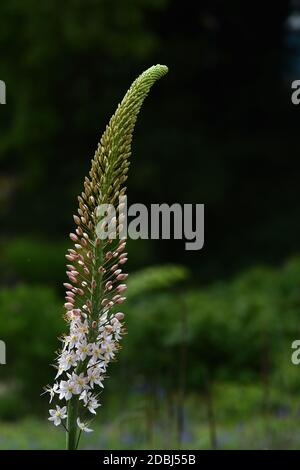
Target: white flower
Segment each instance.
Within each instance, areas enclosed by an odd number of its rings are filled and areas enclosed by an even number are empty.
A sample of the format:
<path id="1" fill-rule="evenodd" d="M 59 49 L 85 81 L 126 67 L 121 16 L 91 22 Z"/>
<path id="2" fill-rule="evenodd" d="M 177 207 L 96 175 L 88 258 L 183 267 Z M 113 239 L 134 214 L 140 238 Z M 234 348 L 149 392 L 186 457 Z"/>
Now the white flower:
<path id="1" fill-rule="evenodd" d="M 116 346 L 112 339 L 112 338 L 111 334 L 110 336 L 107 336 L 101 345 L 102 354 L 104 351 L 104 356 L 106 360 L 110 360 L 110 359 L 114 358 L 114 352 L 116 348 Z"/>
<path id="2" fill-rule="evenodd" d="M 78 333 L 83 334 L 81 335 L 85 335 L 88 334 L 89 330 L 88 322 L 86 320 L 83 322 L 78 323 L 77 329 Z"/>
<path id="3" fill-rule="evenodd" d="M 60 425 L 61 421 L 67 418 L 67 412 L 66 414 L 67 409 L 66 406 L 65 406 L 61 408 L 57 405 L 56 406 L 56 410 L 52 409 L 49 410 L 50 418 L 48 418 L 49 421 L 53 421 L 55 426 L 56 426 Z"/>
<path id="4" fill-rule="evenodd" d="M 49 393 L 50 395 L 49 403 L 51 403 L 54 397 L 55 393 L 58 393 L 58 389 L 59 387 L 57 383 L 56 383 L 52 386 L 54 387 L 49 386 L 45 387 L 45 392 L 43 393 Z"/>
<path id="5" fill-rule="evenodd" d="M 80 359 L 80 360 L 84 361 L 91 350 L 90 345 L 88 345 L 85 339 L 83 341 L 77 344 L 77 348 L 76 352 Z"/>
<path id="6" fill-rule="evenodd" d="M 58 362 L 59 364 L 59 371 L 61 370 L 66 371 L 70 369 L 71 367 L 75 366 L 78 359 L 77 355 L 74 352 L 64 351 L 59 358 Z"/>
<path id="7" fill-rule="evenodd" d="M 79 398 L 79 400 L 83 400 L 85 406 L 87 405 L 89 398 L 90 393 L 88 392 L 86 391 L 88 390 L 84 390 L 81 394 Z"/>
<path id="8" fill-rule="evenodd" d="M 88 369 L 88 380 L 91 387 L 92 388 L 94 388 L 95 383 L 103 388 L 103 386 L 102 382 L 104 378 L 103 377 L 101 374 L 103 370 L 102 369 L 102 368 L 97 366 L 93 366 Z"/>
<path id="9" fill-rule="evenodd" d="M 58 371 L 55 377 L 56 380 L 62 373 L 63 375 L 64 370 L 61 366 L 60 368 L 59 366 Z"/>
<path id="10" fill-rule="evenodd" d="M 87 407 L 88 409 L 91 413 L 96 415 L 96 413 L 95 409 L 101 406 L 98 402 L 96 398 L 94 396 L 90 396 L 90 397 L 87 403 Z"/>
<path id="11" fill-rule="evenodd" d="M 84 404 L 84 406 L 86 406 L 91 413 L 96 415 L 95 409 L 101 406 L 98 402 L 97 399 L 93 396 L 92 396 L 91 392 L 87 392 L 85 389 L 80 396 L 79 399 L 79 400 L 83 400 Z"/>
<path id="12" fill-rule="evenodd" d="M 93 432 L 93 430 L 87 427 L 86 423 L 80 422 L 80 420 L 81 419 L 77 418 L 77 424 L 81 431 L 83 431 L 89 433 L 89 432 Z"/>
<path id="13" fill-rule="evenodd" d="M 60 382 L 59 393 L 60 393 L 59 398 L 60 400 L 64 399 L 66 400 L 70 400 L 72 397 L 72 395 L 77 393 L 76 387 L 72 380 L 68 380 L 70 381 L 62 381 Z"/>
<path id="14" fill-rule="evenodd" d="M 75 387 L 74 388 L 74 394 L 80 394 L 84 388 L 88 387 L 87 384 L 87 382 L 88 378 L 84 376 L 84 374 L 83 372 L 78 375 L 74 373 L 73 373 L 71 377 L 69 373 L 68 376 L 70 379 L 70 380 Z"/>
<path id="15" fill-rule="evenodd" d="M 117 341 L 121 339 L 122 337 L 121 333 L 122 327 L 122 325 L 115 317 L 114 320 L 111 325 L 112 325 L 113 330 L 115 338 Z"/>
<path id="16" fill-rule="evenodd" d="M 75 346 L 79 339 L 77 334 L 73 333 L 69 336 L 66 336 L 64 339 L 65 347 L 67 347 L 68 345 L 69 350 L 73 348 Z"/>
<path id="17" fill-rule="evenodd" d="M 103 358 L 103 355 L 101 350 L 101 346 L 98 344 L 96 343 L 92 345 L 91 350 L 92 359 L 96 361 Z"/>
<path id="18" fill-rule="evenodd" d="M 82 322 L 80 318 L 75 318 L 77 319 L 72 320 L 70 327 L 70 335 L 75 334 L 73 335 L 77 335 L 78 339 L 76 340 L 80 341 L 84 340 L 86 335 L 88 334 L 89 330 L 88 322 L 85 320 Z"/>

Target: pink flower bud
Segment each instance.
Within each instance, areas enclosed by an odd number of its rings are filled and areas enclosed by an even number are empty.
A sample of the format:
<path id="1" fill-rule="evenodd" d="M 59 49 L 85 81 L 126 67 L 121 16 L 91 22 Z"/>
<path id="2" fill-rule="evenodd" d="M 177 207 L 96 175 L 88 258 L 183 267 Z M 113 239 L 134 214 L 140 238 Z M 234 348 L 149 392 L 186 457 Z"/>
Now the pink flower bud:
<path id="1" fill-rule="evenodd" d="M 70 281 L 74 283 L 75 284 L 79 283 L 78 282 L 78 280 L 73 276 L 69 273 L 67 273 L 68 276 Z"/>
<path id="2" fill-rule="evenodd" d="M 107 283 L 106 281 L 105 288 L 106 290 L 110 291 L 112 288 L 112 281 L 108 281 Z"/>
<path id="3" fill-rule="evenodd" d="M 126 245 L 126 243 L 122 243 L 122 245 L 121 243 L 117 249 L 118 252 L 120 253 L 125 249 Z"/>
<path id="4" fill-rule="evenodd" d="M 76 256 L 75 255 L 71 255 L 67 254 L 66 256 L 65 254 L 66 259 L 68 259 L 70 261 L 75 261 L 76 260 Z"/>
<path id="5" fill-rule="evenodd" d="M 123 320 L 123 319 L 125 315 L 123 314 L 125 313 L 119 312 L 115 314 L 115 318 L 120 321 Z"/>
<path id="6" fill-rule="evenodd" d="M 76 224 L 79 225 L 80 225 L 80 218 L 78 216 L 74 215 L 73 218 Z"/>
<path id="7" fill-rule="evenodd" d="M 119 260 L 119 263 L 123 265 L 124 264 L 127 262 L 127 258 L 123 258 Z"/>
<path id="8" fill-rule="evenodd" d="M 75 295 L 76 294 L 72 291 L 66 291 L 66 295 L 70 297 L 74 297 Z"/>
<path id="9" fill-rule="evenodd" d="M 64 304 L 64 307 L 68 310 L 69 310 L 73 309 L 74 305 L 70 302 L 68 302 Z"/>
<path id="10" fill-rule="evenodd" d="M 128 275 L 129 274 L 123 273 L 122 273 L 117 276 L 117 280 L 123 280 L 127 279 Z"/>
<path id="11" fill-rule="evenodd" d="M 73 233 L 70 233 L 69 236 L 72 241 L 77 241 L 78 239 L 77 235 Z"/>
<path id="12" fill-rule="evenodd" d="M 81 245 L 86 247 L 87 245 L 87 240 L 84 238 L 82 238 L 81 241 Z"/>
<path id="13" fill-rule="evenodd" d="M 67 283 L 63 283 L 63 286 L 67 289 L 73 289 L 73 286 L 71 284 Z"/>
<path id="14" fill-rule="evenodd" d="M 127 285 L 125 284 L 120 284 L 116 289 L 116 291 L 120 293 L 126 290 L 127 289 Z"/>
<path id="15" fill-rule="evenodd" d="M 107 260 L 111 259 L 113 255 L 111 251 L 108 251 L 105 256 L 106 261 Z"/>

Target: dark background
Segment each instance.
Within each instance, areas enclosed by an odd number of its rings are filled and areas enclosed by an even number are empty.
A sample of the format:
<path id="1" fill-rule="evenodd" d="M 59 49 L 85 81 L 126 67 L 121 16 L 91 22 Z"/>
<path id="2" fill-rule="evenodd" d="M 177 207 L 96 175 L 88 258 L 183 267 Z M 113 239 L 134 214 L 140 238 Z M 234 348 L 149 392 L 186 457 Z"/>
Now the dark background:
<path id="1" fill-rule="evenodd" d="M 8 103 L 0 108 L 0 198 L 1 232 L 0 237 L 1 321 L 0 338 L 12 343 L 7 366 L 2 366 L 4 391 L 0 412 L 5 420 L 42 413 L 41 405 L 31 406 L 30 380 L 36 379 L 35 393 L 52 374 L 47 368 L 55 348 L 56 335 L 62 326 L 54 316 L 60 317 L 64 276 L 64 253 L 68 243 L 67 235 L 73 228 L 72 215 L 98 141 L 110 117 L 133 79 L 147 67 L 157 63 L 169 65 L 169 74 L 154 87 L 141 112 L 134 137 L 132 163 L 128 184 L 129 203 L 205 203 L 205 247 L 200 251 L 184 251 L 184 241 L 129 241 L 129 272 L 135 272 L 153 265 L 182 265 L 189 273 L 188 281 L 180 282 L 183 293 L 199 294 L 195 316 L 201 316 L 201 301 L 206 304 L 208 322 L 201 326 L 200 333 L 183 340 L 166 339 L 166 360 L 161 363 L 162 371 L 174 364 L 172 345 L 190 344 L 191 352 L 188 375 L 175 398 L 175 420 L 182 435 L 182 394 L 192 395 L 195 382 L 210 383 L 203 371 L 217 365 L 221 354 L 222 379 L 236 384 L 237 377 L 251 386 L 277 370 L 279 360 L 271 355 L 279 331 L 285 338 L 282 363 L 290 367 L 290 342 L 298 337 L 297 313 L 300 303 L 298 295 L 300 265 L 297 259 L 300 240 L 299 203 L 299 108 L 291 103 L 291 82 L 300 78 L 300 27 L 293 27 L 299 11 L 297 2 L 215 1 L 184 2 L 175 0 L 71 0 L 63 1 L 12 0 L 0 3 L 0 79 L 6 82 Z M 249 305 L 249 324 L 242 319 L 225 340 L 223 327 L 234 322 L 236 305 Z M 216 446 L 210 398 L 208 393 L 207 406 L 211 446 Z M 144 376 L 152 384 L 155 371 L 142 365 L 131 377 Z M 174 294 L 159 283 L 157 297 L 166 295 L 172 309 Z M 33 337 L 38 338 L 36 348 L 20 362 L 20 357 Z M 199 350 L 199 343 L 217 328 L 221 337 L 212 336 L 211 343 Z M 245 329 L 248 333 L 235 348 L 227 350 L 223 343 L 232 345 Z M 6 385 L 17 391 L 15 401 L 7 402 Z M 262 313 L 263 322 L 258 321 L 260 337 L 250 316 Z M 228 393 L 228 417 L 236 397 L 231 389 Z M 248 356 L 239 362 L 237 358 L 243 345 L 249 347 Z M 286 403 L 275 404 L 291 413 L 291 398 L 289 394 Z M 296 260 L 286 275 L 282 265 L 290 258 Z M 258 290 L 269 298 L 251 303 Z M 155 302 L 150 291 L 148 304 L 141 306 L 146 312 Z M 295 446 L 279 437 L 274 446 Z M 291 300 L 293 313 L 287 314 L 286 300 Z M 236 446 L 256 446 L 246 439 Z M 153 419 L 149 414 L 146 429 L 152 429 Z M 159 332 L 154 329 L 153 334 L 160 349 Z M 116 435 L 116 445 L 129 446 Z M 263 337 L 256 350 L 252 339 Z M 164 315 L 164 303 L 154 311 Z M 49 324 L 46 342 L 44 329 L 46 320 Z M 270 391 L 262 388 L 263 401 Z M 237 282 L 238 294 L 230 291 Z M 33 363 L 43 371 L 37 375 Z M 281 324 L 283 314 L 289 326 Z M 128 353 L 127 361 L 134 362 L 133 356 Z M 157 360 L 149 355 L 149 365 Z M 120 365 L 115 375 L 124 373 Z M 217 344 L 215 356 L 209 353 Z M 27 339 L 21 347 L 20 336 Z M 197 407 L 191 399 L 190 408 Z M 180 324 L 180 314 L 174 324 Z M 152 441 L 146 432 L 146 442 Z M 12 299 L 19 299 L 16 307 Z"/>
<path id="2" fill-rule="evenodd" d="M 181 261 L 192 266 L 205 281 L 229 274 L 257 262 L 277 263 L 298 249 L 299 231 L 298 214 L 298 109 L 292 105 L 290 84 L 287 80 L 288 33 L 284 28 L 289 2 L 252 2 L 188 2 L 184 7 L 180 1 L 87 1 L 83 2 L 4 2 L 1 8 L 1 79 L 7 83 L 7 106 L 1 108 L 1 147 L 3 232 L 9 236 L 20 233 L 58 240 L 72 227 L 71 213 L 75 208 L 75 197 L 106 122 L 134 77 L 151 64 L 166 63 L 170 69 L 169 75 L 154 91 L 139 122 L 134 142 L 133 168 L 128 185 L 130 200 L 144 203 L 159 202 L 204 203 L 206 207 L 206 248 L 200 253 L 185 253 L 182 244 L 160 242 L 152 243 L 148 261 Z M 144 260 L 132 259 L 133 267 L 144 265 Z"/>

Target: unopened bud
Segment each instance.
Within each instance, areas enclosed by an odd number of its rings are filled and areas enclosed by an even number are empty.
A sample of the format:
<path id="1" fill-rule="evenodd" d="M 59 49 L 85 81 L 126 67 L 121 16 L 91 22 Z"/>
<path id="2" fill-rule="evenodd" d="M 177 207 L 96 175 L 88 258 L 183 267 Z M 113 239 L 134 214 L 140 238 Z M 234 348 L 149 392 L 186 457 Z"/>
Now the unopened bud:
<path id="1" fill-rule="evenodd" d="M 116 289 L 116 291 L 120 293 L 126 290 L 127 289 L 127 285 L 125 284 L 120 284 Z"/>
<path id="2" fill-rule="evenodd" d="M 68 310 L 69 310 L 73 309 L 74 305 L 72 304 L 74 303 L 68 302 L 64 304 L 64 307 Z"/>
<path id="3" fill-rule="evenodd" d="M 67 289 L 73 289 L 73 286 L 71 284 L 67 283 L 63 283 L 63 286 Z"/>
<path id="4" fill-rule="evenodd" d="M 125 315 L 123 314 L 125 313 L 119 312 L 115 314 L 115 318 L 120 321 L 123 320 L 123 319 Z"/>

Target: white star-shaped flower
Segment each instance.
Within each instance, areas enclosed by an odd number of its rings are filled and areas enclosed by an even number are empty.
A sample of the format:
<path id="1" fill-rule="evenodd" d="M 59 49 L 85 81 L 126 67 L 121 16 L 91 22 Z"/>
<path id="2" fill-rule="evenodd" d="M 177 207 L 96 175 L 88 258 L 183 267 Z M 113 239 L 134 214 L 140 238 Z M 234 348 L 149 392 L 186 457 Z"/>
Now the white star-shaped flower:
<path id="1" fill-rule="evenodd" d="M 61 424 L 61 421 L 67 418 L 67 412 L 66 414 L 67 409 L 66 406 L 65 406 L 61 408 L 57 405 L 56 406 L 56 410 L 52 409 L 49 410 L 50 417 L 48 419 L 49 421 L 53 421 L 54 425 L 57 426 Z"/>
<path id="2" fill-rule="evenodd" d="M 79 418 L 77 418 L 77 424 L 81 431 L 87 432 L 88 433 L 93 432 L 93 430 L 89 428 L 88 428 L 86 423 L 81 422 Z"/>
<path id="3" fill-rule="evenodd" d="M 59 388 L 59 394 L 60 392 L 59 398 L 60 400 L 64 399 L 68 401 L 69 400 L 71 399 L 73 394 L 76 394 L 77 391 L 75 385 L 72 380 L 66 381 L 61 380 Z"/>

